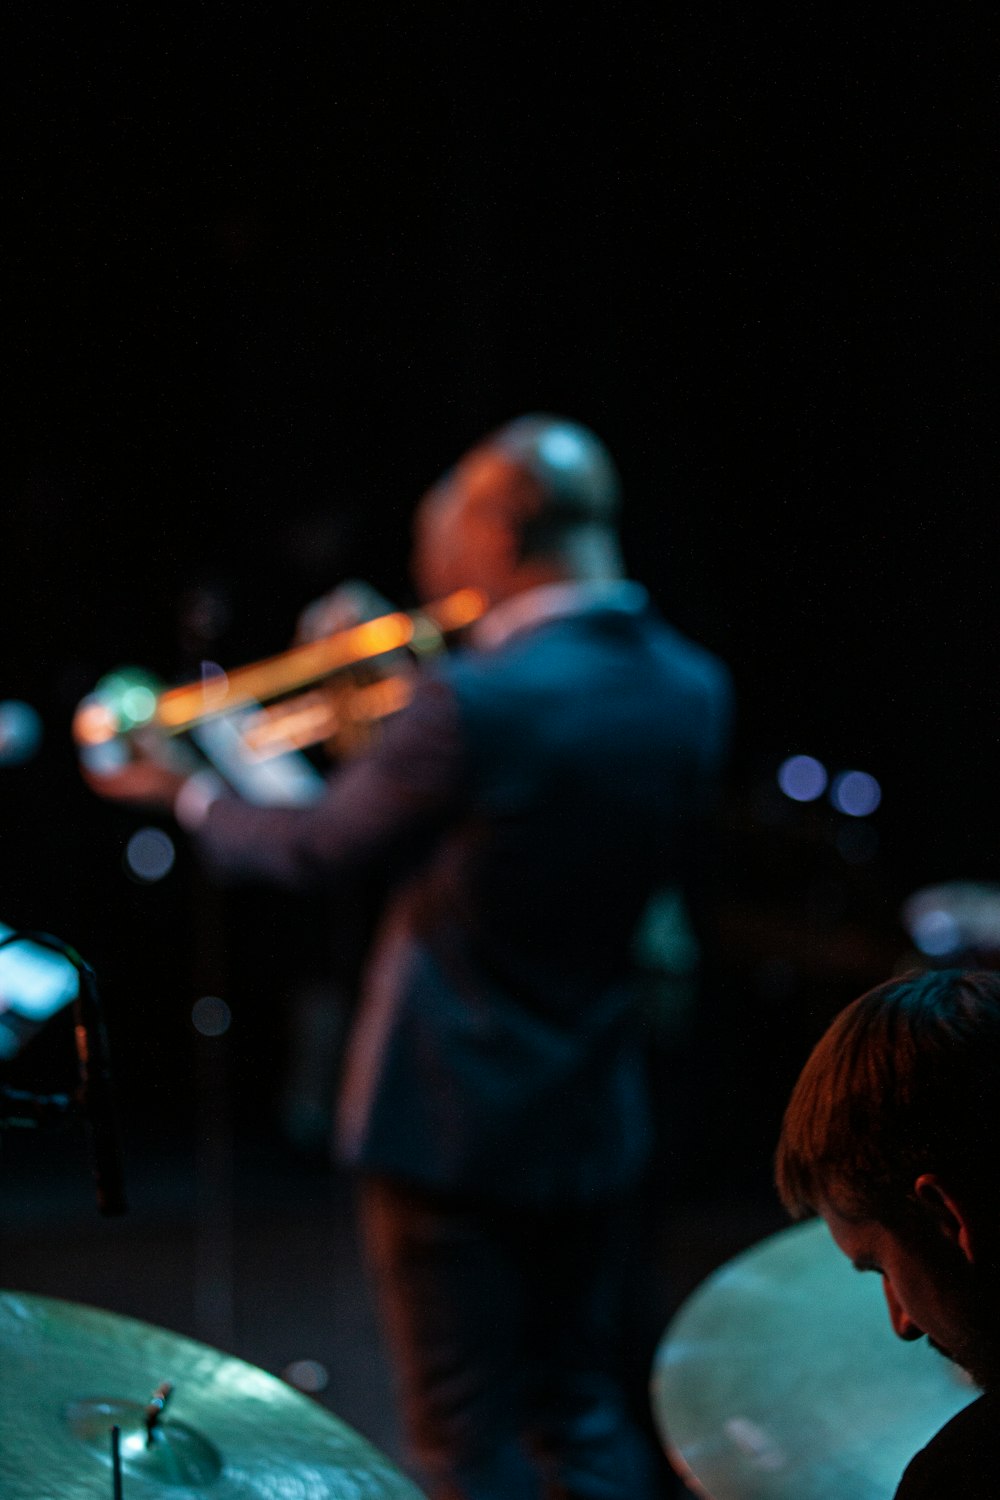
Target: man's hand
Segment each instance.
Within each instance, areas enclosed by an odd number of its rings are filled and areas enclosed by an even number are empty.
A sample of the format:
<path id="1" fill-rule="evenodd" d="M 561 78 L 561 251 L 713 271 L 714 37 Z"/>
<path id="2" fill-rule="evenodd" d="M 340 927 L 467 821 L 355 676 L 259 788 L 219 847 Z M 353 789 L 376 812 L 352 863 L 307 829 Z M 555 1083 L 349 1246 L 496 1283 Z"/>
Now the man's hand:
<path id="1" fill-rule="evenodd" d="M 361 581 L 346 581 L 302 610 L 298 620 L 295 639 L 296 644 L 308 643 L 353 627 L 392 612 L 393 606 L 368 584 Z"/>
<path id="2" fill-rule="evenodd" d="M 140 804 L 171 812 L 177 795 L 187 779 L 187 775 L 150 759 L 137 759 L 116 770 L 101 774 L 81 767 L 83 777 L 92 790 L 109 800 Z"/>
<path id="3" fill-rule="evenodd" d="M 131 736 L 128 742 L 129 758 L 119 765 L 111 765 L 105 770 L 99 768 L 100 763 L 83 758 L 81 773 L 88 786 L 99 795 L 110 800 L 139 804 L 172 812 L 177 794 L 187 780 L 199 767 L 200 763 L 189 747 L 180 741 L 166 739 L 159 733 L 148 728 Z"/>

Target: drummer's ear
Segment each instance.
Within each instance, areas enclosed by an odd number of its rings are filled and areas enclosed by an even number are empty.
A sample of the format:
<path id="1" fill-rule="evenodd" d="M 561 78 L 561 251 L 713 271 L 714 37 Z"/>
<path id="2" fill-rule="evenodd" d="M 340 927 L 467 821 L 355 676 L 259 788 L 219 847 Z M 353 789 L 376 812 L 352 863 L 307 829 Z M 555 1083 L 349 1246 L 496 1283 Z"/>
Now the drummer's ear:
<path id="1" fill-rule="evenodd" d="M 975 1239 L 966 1208 L 941 1181 L 935 1173 L 924 1173 L 916 1179 L 913 1190 L 918 1204 L 933 1227 L 960 1250 L 964 1258 L 971 1264 L 976 1260 Z"/>

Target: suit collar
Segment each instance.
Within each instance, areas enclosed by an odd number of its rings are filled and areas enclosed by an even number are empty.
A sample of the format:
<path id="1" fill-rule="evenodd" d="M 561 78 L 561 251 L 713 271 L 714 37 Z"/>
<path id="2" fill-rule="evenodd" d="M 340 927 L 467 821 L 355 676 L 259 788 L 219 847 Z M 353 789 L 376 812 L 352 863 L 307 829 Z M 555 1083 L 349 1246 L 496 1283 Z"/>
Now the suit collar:
<path id="1" fill-rule="evenodd" d="M 490 609 L 473 627 L 470 636 L 473 645 L 479 649 L 495 649 L 511 638 L 552 620 L 587 614 L 594 611 L 609 609 L 638 614 L 648 606 L 648 596 L 644 588 L 633 580 L 611 579 L 564 582 L 543 585 L 517 594 Z"/>

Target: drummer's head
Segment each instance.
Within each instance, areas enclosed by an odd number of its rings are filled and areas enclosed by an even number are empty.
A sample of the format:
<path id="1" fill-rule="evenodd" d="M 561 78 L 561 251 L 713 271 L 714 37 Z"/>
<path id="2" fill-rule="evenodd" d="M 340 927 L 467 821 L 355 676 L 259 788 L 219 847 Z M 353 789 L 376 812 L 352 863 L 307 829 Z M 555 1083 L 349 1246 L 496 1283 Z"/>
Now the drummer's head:
<path id="1" fill-rule="evenodd" d="M 819 1212 L 838 1245 L 859 1269 L 881 1273 L 893 1329 L 905 1339 L 926 1335 L 936 1347 L 965 1367 L 982 1386 L 1000 1386 L 1000 974 L 951 970 L 910 975 L 872 990 L 841 1012 L 814 1049 L 794 1089 L 785 1116 L 777 1154 L 777 1187 L 787 1209 L 796 1219 Z"/>
<path id="2" fill-rule="evenodd" d="M 615 465 L 601 441 L 585 427 L 558 417 L 535 415 L 518 418 L 485 438 L 433 487 L 421 502 L 416 519 L 413 571 L 419 591 L 426 600 L 469 586 L 481 589 L 492 603 L 539 584 L 575 579 L 617 576 L 621 567 L 615 528 L 620 486 Z"/>

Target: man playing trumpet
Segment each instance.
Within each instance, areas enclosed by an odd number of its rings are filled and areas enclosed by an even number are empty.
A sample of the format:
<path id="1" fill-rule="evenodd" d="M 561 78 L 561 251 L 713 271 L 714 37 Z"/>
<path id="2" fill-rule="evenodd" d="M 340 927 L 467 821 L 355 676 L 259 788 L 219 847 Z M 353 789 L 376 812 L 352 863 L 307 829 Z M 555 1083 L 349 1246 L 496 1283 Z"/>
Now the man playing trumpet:
<path id="1" fill-rule="evenodd" d="M 391 887 L 348 1051 L 337 1124 L 341 1153 L 360 1172 L 362 1217 L 396 1365 L 409 1438 L 431 1496 L 480 1500 L 548 1495 L 642 1499 L 656 1492 L 651 1460 L 629 1419 L 615 1368 L 613 1331 L 623 1258 L 621 1222 L 649 1152 L 650 1124 L 629 982 L 630 940 L 651 893 L 692 882 L 727 740 L 730 698 L 726 670 L 653 613 L 642 589 L 623 578 L 616 531 L 619 480 L 606 449 L 588 429 L 553 417 L 516 419 L 481 442 L 428 492 L 417 511 L 412 572 L 425 600 L 476 588 L 488 604 L 467 645 L 422 672 L 412 699 L 364 752 L 333 775 L 323 799 L 303 808 L 256 808 L 203 781 L 144 764 L 92 783 L 109 795 L 146 799 L 174 809 L 211 863 L 228 872 L 294 884 L 342 882 L 377 864 L 391 873 Z"/>

